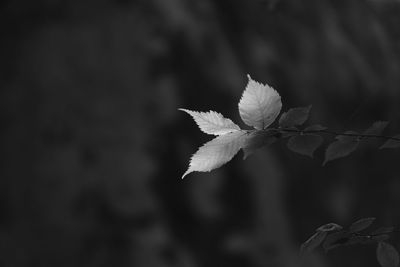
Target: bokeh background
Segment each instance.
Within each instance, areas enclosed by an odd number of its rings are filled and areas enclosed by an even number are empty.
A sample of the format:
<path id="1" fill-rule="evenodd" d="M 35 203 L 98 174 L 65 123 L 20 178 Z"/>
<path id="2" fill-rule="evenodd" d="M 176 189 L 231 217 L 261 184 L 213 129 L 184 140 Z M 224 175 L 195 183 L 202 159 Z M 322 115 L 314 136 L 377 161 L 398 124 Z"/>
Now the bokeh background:
<path id="1" fill-rule="evenodd" d="M 181 180 L 191 155 L 211 137 L 201 133 L 188 115 L 176 110 L 181 107 L 203 111 L 213 109 L 240 123 L 237 104 L 247 82 L 246 74 L 277 89 L 283 100 L 284 109 L 313 104 L 311 123 L 321 123 L 335 130 L 363 130 L 378 119 L 391 121 L 387 134 L 400 133 L 400 2 L 396 0 L 200 0 L 36 0 L 10 0 L 1 2 L 0 20 L 1 38 L 0 47 L 1 157 L 0 180 L 0 266 L 33 266 L 194 267 L 201 266 L 274 266 L 378 266 L 373 245 L 335 249 L 330 254 L 318 253 L 301 261 L 298 257 L 299 246 L 320 225 L 331 222 L 347 225 L 362 217 L 377 217 L 377 225 L 400 226 L 400 199 L 399 150 L 377 150 L 378 142 L 371 142 L 349 157 L 321 167 L 323 148 L 318 151 L 314 160 L 289 152 L 284 143 L 265 148 L 243 162 L 241 154 L 224 167 L 210 173 L 194 173 Z M 391 243 L 400 250 L 400 235 L 394 234 Z"/>

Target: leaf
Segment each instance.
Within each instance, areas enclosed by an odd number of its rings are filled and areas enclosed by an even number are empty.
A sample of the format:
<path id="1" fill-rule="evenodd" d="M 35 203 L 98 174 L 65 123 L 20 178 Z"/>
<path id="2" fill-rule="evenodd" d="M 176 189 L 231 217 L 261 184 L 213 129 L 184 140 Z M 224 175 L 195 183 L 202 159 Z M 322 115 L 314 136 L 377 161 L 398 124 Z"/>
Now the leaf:
<path id="1" fill-rule="evenodd" d="M 316 231 L 328 232 L 339 231 L 343 229 L 343 227 L 335 223 L 330 223 L 323 225 L 318 228 L 317 229 Z"/>
<path id="2" fill-rule="evenodd" d="M 293 151 L 302 155 L 313 157 L 313 155 L 316 149 L 323 143 L 323 139 L 321 136 L 312 134 L 304 134 L 300 135 L 297 135 L 290 138 L 287 144 L 289 149 Z"/>
<path id="3" fill-rule="evenodd" d="M 328 162 L 339 158 L 344 157 L 350 154 L 356 150 L 358 146 L 359 142 L 357 138 L 358 137 L 341 136 L 337 136 L 336 138 L 337 140 L 329 145 L 325 153 L 325 160 L 323 164 L 324 165 Z M 347 134 L 357 134 L 356 132 L 348 131 Z"/>
<path id="4" fill-rule="evenodd" d="M 349 245 L 364 244 L 368 244 L 376 242 L 373 239 L 366 236 L 354 236 L 350 237 L 349 241 L 342 245 Z"/>
<path id="5" fill-rule="evenodd" d="M 389 139 L 391 140 L 387 140 L 380 148 L 380 149 L 387 148 L 396 148 L 400 147 L 400 141 Z M 400 139 L 400 135 L 396 135 L 396 136 L 393 137 L 396 138 Z"/>
<path id="6" fill-rule="evenodd" d="M 399 263 L 399 255 L 396 249 L 391 245 L 385 242 L 379 242 L 378 244 L 376 254 L 377 252 L 377 259 L 379 263 L 382 267 L 397 267 Z"/>
<path id="7" fill-rule="evenodd" d="M 244 153 L 244 159 L 245 159 L 252 154 L 257 150 L 265 146 L 271 145 L 279 139 L 276 135 L 279 133 L 275 130 L 266 129 L 268 130 L 266 130 L 256 130 L 251 132 L 247 137 L 242 148 Z"/>
<path id="8" fill-rule="evenodd" d="M 380 235 L 372 236 L 372 240 L 377 241 L 375 242 L 380 242 L 385 241 L 391 238 L 390 237 L 390 236 L 386 234 L 384 234 Z"/>
<path id="9" fill-rule="evenodd" d="M 234 123 L 229 119 L 223 117 L 223 115 L 217 112 L 213 111 L 205 112 L 201 112 L 193 111 L 185 109 L 178 109 L 185 112 L 192 116 L 196 123 L 199 127 L 201 131 L 208 134 L 217 135 L 221 135 L 240 130 L 240 127 Z"/>
<path id="10" fill-rule="evenodd" d="M 300 250 L 300 254 L 304 254 L 306 252 L 310 252 L 312 251 L 320 245 L 325 239 L 328 233 L 319 231 L 320 232 L 317 232 L 301 245 Z"/>
<path id="11" fill-rule="evenodd" d="M 284 128 L 296 126 L 299 126 L 305 123 L 309 116 L 309 112 L 310 112 L 312 106 L 310 105 L 311 106 L 303 107 L 293 108 L 282 114 L 279 120 L 279 123 L 280 127 Z"/>
<path id="12" fill-rule="evenodd" d="M 392 233 L 394 231 L 394 227 L 381 227 L 377 229 L 370 233 L 372 234 L 369 235 L 374 235 L 387 234 Z"/>
<path id="13" fill-rule="evenodd" d="M 246 131 L 238 131 L 236 132 L 230 133 L 216 137 L 216 138 L 208 142 L 198 149 L 198 150 L 192 157 L 190 161 L 189 167 L 182 177 L 183 178 L 190 173 L 195 171 L 200 172 L 208 172 L 214 169 L 218 168 L 231 160 L 237 153 L 243 145 L 246 137 Z"/>
<path id="14" fill-rule="evenodd" d="M 380 227 L 369 234 L 372 236 L 372 239 L 379 242 L 384 241 L 390 238 L 389 234 L 390 234 L 394 231 L 394 227 Z"/>
<path id="15" fill-rule="evenodd" d="M 324 243 L 323 242 L 323 247 L 325 251 L 328 251 L 339 246 L 347 244 L 350 240 L 351 234 L 345 231 L 341 231 L 333 233 L 329 235 L 328 235 Z"/>
<path id="16" fill-rule="evenodd" d="M 354 233 L 359 232 L 367 228 L 374 222 L 376 218 L 371 217 L 369 218 L 364 218 L 359 220 L 355 222 L 349 227 L 349 231 L 350 233 Z"/>
<path id="17" fill-rule="evenodd" d="M 310 131 L 322 131 L 328 129 L 327 127 L 320 125 L 316 124 L 318 125 L 312 125 L 304 129 L 305 132 Z"/>
<path id="18" fill-rule="evenodd" d="M 264 129 L 274 122 L 274 121 L 279 114 L 282 106 L 281 99 L 280 95 L 271 87 L 260 83 L 255 81 L 248 74 L 248 83 L 239 103 L 239 112 L 242 119 L 246 124 L 255 128 L 259 130 Z"/>
<path id="19" fill-rule="evenodd" d="M 285 129 L 286 130 L 281 132 L 282 134 L 282 138 L 287 138 L 293 136 L 298 135 L 301 130 L 297 129 L 299 128 L 293 127 L 289 127 Z M 293 130 L 291 131 L 286 131 L 288 130 Z"/>
<path id="20" fill-rule="evenodd" d="M 388 123 L 387 121 L 376 121 L 378 122 L 374 122 L 372 126 L 366 130 L 365 130 L 363 134 L 368 135 L 378 135 L 382 134 L 382 133 L 386 127 L 387 127 Z"/>

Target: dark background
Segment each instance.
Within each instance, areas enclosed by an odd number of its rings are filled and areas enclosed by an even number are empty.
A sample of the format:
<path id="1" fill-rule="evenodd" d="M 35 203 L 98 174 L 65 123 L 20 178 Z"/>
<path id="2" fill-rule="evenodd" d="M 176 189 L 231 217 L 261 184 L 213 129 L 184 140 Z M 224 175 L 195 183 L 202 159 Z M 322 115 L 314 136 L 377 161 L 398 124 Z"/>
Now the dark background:
<path id="1" fill-rule="evenodd" d="M 340 248 L 328 254 L 318 253 L 301 263 L 297 257 L 299 245 L 311 235 L 316 227 L 329 222 L 347 225 L 362 217 L 377 217 L 377 225 L 400 225 L 400 204 L 399 150 L 377 150 L 378 142 L 372 142 L 347 158 L 338 160 L 321 167 L 323 148 L 318 151 L 314 160 L 290 152 L 283 143 L 265 149 L 243 162 L 241 154 L 224 167 L 210 173 L 194 173 L 181 180 L 191 155 L 211 137 L 200 132 L 190 117 L 176 109 L 215 110 L 241 124 L 236 106 L 247 82 L 246 74 L 277 89 L 283 100 L 283 109 L 313 104 L 311 123 L 321 123 L 335 130 L 363 130 L 378 119 L 391 121 L 387 134 L 400 133 L 400 2 L 393 0 L 250 0 L 137 0 L 72 0 L 2 1 L 0 15 L 1 168 L 0 177 L 0 266 L 132 266 L 136 267 L 193 266 L 378 266 L 373 245 Z M 390 242 L 400 249 L 400 236 L 396 233 Z"/>

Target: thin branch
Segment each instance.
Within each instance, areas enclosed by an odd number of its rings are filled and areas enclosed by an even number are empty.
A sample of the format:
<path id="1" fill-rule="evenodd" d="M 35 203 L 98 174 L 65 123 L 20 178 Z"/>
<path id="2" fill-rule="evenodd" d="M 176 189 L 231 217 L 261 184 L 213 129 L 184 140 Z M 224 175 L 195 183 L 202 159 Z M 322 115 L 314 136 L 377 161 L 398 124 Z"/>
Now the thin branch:
<path id="1" fill-rule="evenodd" d="M 384 234 L 388 235 L 387 234 L 397 233 L 395 232 L 400 232 L 400 230 L 393 230 L 389 232 L 384 232 L 376 234 L 371 234 L 370 236 L 374 237 L 375 236 L 386 235 Z"/>
<path id="2" fill-rule="evenodd" d="M 396 232 L 400 232 L 400 230 L 393 230 L 391 231 L 385 232 L 374 234 L 366 234 L 356 233 L 352 233 L 353 236 L 364 237 L 370 239 L 377 236 L 386 235 L 392 234 Z"/>
<path id="3" fill-rule="evenodd" d="M 280 129 L 275 129 L 275 130 L 283 132 L 293 132 L 302 134 L 303 133 L 322 133 L 339 136 L 346 136 L 362 138 L 376 138 L 388 140 L 393 140 L 400 141 L 400 138 L 382 135 L 363 134 L 353 133 L 341 133 L 333 131 L 327 130 L 302 130 L 296 129 L 278 128 Z"/>

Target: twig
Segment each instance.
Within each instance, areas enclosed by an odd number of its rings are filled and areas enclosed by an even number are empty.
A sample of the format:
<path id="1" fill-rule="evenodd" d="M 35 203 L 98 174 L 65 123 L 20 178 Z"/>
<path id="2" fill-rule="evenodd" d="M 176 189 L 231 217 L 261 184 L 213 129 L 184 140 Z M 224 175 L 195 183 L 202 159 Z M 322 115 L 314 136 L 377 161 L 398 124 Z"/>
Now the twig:
<path id="1" fill-rule="evenodd" d="M 307 133 L 322 133 L 339 136 L 346 136 L 362 138 L 376 138 L 388 140 L 393 140 L 400 141 L 400 138 L 382 135 L 365 134 L 351 133 L 341 133 L 333 131 L 327 130 L 306 130 L 292 129 L 282 128 L 274 129 L 274 130 L 284 132 L 293 132 L 302 134 Z"/>

